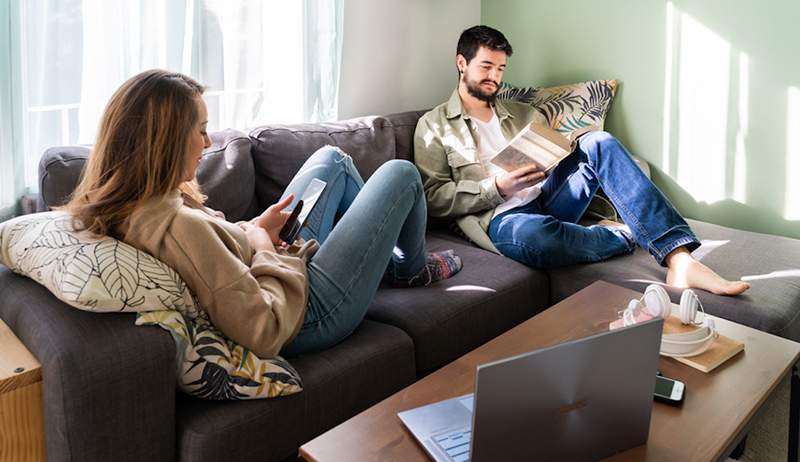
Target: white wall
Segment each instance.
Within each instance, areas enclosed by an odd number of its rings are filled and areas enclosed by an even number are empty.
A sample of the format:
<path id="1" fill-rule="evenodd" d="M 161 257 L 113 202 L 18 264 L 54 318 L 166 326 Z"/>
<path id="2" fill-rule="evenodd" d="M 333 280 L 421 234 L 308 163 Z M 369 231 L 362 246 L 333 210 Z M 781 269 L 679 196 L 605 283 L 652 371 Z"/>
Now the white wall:
<path id="1" fill-rule="evenodd" d="M 458 37 L 464 29 L 480 23 L 480 0 L 344 0 L 342 61 L 339 95 L 339 119 L 343 119 L 373 114 L 387 114 L 404 111 L 430 108 L 446 100 L 456 85 L 455 52 Z"/>

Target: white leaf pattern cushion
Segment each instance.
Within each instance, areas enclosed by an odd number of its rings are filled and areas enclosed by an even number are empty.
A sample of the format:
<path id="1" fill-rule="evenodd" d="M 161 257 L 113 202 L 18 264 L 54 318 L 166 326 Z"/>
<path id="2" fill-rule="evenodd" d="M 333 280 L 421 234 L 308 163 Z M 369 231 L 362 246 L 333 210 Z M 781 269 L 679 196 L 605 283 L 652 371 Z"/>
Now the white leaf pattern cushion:
<path id="1" fill-rule="evenodd" d="M 28 276 L 46 287 L 61 300 L 78 309 L 103 312 L 122 311 L 133 312 L 163 310 L 177 310 L 193 317 L 197 317 L 197 309 L 191 294 L 186 285 L 177 273 L 165 264 L 149 255 L 129 245 L 109 237 L 97 238 L 73 231 L 70 217 L 66 213 L 57 211 L 23 216 L 2 223 L 3 244 L 0 248 L 0 261 L 16 273 Z"/>
<path id="2" fill-rule="evenodd" d="M 65 212 L 55 211 L 18 217 L 0 224 L 0 262 L 16 273 L 29 277 L 44 286 L 60 300 L 78 309 L 99 312 L 138 312 L 136 325 L 157 325 L 172 333 L 180 359 L 178 366 L 178 381 L 180 389 L 189 394 L 208 399 L 256 399 L 292 394 L 302 390 L 302 381 L 291 365 L 282 358 L 260 359 L 216 330 L 182 279 L 172 268 L 148 254 L 110 237 L 94 237 L 73 230 L 71 217 Z"/>

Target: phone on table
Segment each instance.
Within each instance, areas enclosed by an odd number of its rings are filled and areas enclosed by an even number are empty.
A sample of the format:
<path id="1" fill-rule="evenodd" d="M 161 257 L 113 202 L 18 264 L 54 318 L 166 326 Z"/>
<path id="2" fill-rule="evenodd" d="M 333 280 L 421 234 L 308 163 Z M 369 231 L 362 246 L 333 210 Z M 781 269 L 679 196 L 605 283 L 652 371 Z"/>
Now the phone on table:
<path id="1" fill-rule="evenodd" d="M 685 388 L 685 384 L 683 382 L 658 375 L 656 377 L 656 384 L 654 394 L 654 398 L 655 400 L 669 404 L 679 404 L 683 401 Z"/>

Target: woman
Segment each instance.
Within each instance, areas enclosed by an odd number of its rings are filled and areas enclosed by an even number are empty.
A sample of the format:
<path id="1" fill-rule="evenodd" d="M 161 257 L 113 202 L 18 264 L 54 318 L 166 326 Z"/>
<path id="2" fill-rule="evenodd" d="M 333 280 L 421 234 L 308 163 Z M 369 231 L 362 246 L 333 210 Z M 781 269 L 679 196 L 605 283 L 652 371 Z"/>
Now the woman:
<path id="1" fill-rule="evenodd" d="M 348 156 L 331 147 L 320 149 L 305 163 L 280 200 L 250 222 L 228 223 L 221 213 L 206 208 L 194 177 L 204 149 L 211 145 L 206 129 L 207 111 L 202 95 L 204 88 L 188 76 L 152 69 L 131 78 L 116 91 L 105 110 L 96 143 L 82 179 L 67 208 L 74 217 L 76 227 L 97 234 L 108 234 L 147 252 L 174 268 L 194 293 L 216 327 L 233 340 L 266 359 L 280 353 L 294 355 L 324 349 L 346 338 L 361 321 L 383 276 L 396 286 L 426 285 L 451 276 L 461 269 L 461 260 L 450 251 L 426 254 L 424 237 L 427 212 L 419 175 L 412 163 L 396 160 L 385 163 L 364 185 Z M 328 183 L 302 234 L 304 239 L 290 246 L 277 238 L 288 214 L 285 210 L 315 176 Z"/>

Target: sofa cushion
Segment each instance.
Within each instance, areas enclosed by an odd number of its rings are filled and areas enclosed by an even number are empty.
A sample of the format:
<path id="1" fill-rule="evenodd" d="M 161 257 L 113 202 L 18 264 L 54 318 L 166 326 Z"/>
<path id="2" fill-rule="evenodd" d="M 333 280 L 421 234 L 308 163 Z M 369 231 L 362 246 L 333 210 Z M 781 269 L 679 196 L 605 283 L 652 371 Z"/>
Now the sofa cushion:
<path id="1" fill-rule="evenodd" d="M 74 232 L 71 216 L 62 210 L 25 215 L 0 223 L 0 262 L 16 273 L 29 277 L 41 284 L 60 300 L 78 309 L 99 312 L 134 312 L 160 310 L 178 310 L 196 316 L 197 310 L 192 296 L 186 285 L 173 269 L 150 255 L 112 237 L 95 237 L 83 232 Z"/>
<path id="2" fill-rule="evenodd" d="M 395 146 L 396 158 L 414 162 L 414 146 L 413 141 L 417 123 L 420 117 L 428 111 L 409 111 L 385 116 L 386 120 L 391 124 L 395 137 Z"/>
<path id="3" fill-rule="evenodd" d="M 212 146 L 205 150 L 197 172 L 198 181 L 204 193 L 208 195 L 207 206 L 222 211 L 231 222 L 253 217 L 259 211 L 255 200 L 254 189 L 255 180 L 250 152 L 250 140 L 245 134 L 232 129 L 211 133 Z M 39 162 L 39 176 L 40 202 L 37 207 L 38 211 L 45 211 L 67 202 L 78 183 L 86 162 L 90 153 L 90 146 L 59 146 L 47 148 Z"/>
<path id="4" fill-rule="evenodd" d="M 531 87 L 525 88 L 517 88 L 505 83 L 501 87 L 498 98 L 523 102 L 532 106 L 545 117 L 551 127 L 566 135 L 585 126 L 594 125 L 603 130 L 605 118 L 608 112 L 617 87 L 617 80 L 595 80 L 578 83 L 544 88 Z"/>
<path id="5" fill-rule="evenodd" d="M 302 165 L 316 150 L 327 145 L 339 147 L 353 158 L 355 165 L 365 182 L 380 165 L 395 158 L 395 136 L 392 126 L 386 118 L 373 116 L 337 122 L 313 124 L 279 125 L 271 125 L 255 128 L 250 133 L 253 143 L 253 158 L 256 175 L 256 193 L 262 209 L 277 201 L 285 188 Z"/>
<path id="6" fill-rule="evenodd" d="M 424 375 L 448 363 L 536 314 L 548 306 L 549 290 L 546 274 L 529 268 L 510 259 L 483 250 L 445 232 L 433 231 L 428 234 L 428 250 L 435 251 L 451 248 L 463 261 L 463 269 L 455 276 L 427 287 L 397 289 L 381 287 L 367 312 L 367 318 L 397 326 L 409 334 L 414 341 L 418 375 Z"/>
<path id="7" fill-rule="evenodd" d="M 213 145 L 204 151 L 202 159 L 197 172 L 197 179 L 203 193 L 207 195 L 206 206 L 223 212 L 228 220 L 234 222 L 251 218 L 260 212 L 255 194 L 255 176 L 251 151 L 251 145 L 249 137 L 245 133 L 232 129 L 227 129 L 222 131 L 209 133 Z"/>
<path id="8" fill-rule="evenodd" d="M 270 400 L 243 402 L 214 402 L 201 400 L 183 395 L 178 397 L 177 406 L 179 459 L 187 461 L 250 460 L 283 460 L 291 456 L 296 456 L 299 446 L 334 426 L 413 382 L 415 378 L 414 369 L 413 343 L 409 337 L 397 328 L 365 320 L 351 336 L 332 348 L 314 354 L 290 358 L 304 379 L 305 388 L 302 393 Z"/>
<path id="9" fill-rule="evenodd" d="M 711 314 L 796 341 L 800 341 L 800 240 L 739 230 L 694 220 L 686 220 L 704 244 L 693 253 L 702 262 L 726 278 L 736 280 L 741 278 L 750 282 L 752 286 L 748 291 L 737 297 L 719 296 L 703 291 L 696 291 L 706 311 Z M 667 270 L 657 265 L 651 256 L 640 248 L 632 255 L 618 257 L 604 262 L 549 270 L 553 303 L 557 302 L 597 280 L 602 280 L 642 292 L 649 283 L 664 283 Z M 679 303 L 681 293 L 679 289 L 667 288 L 674 302 Z"/>

